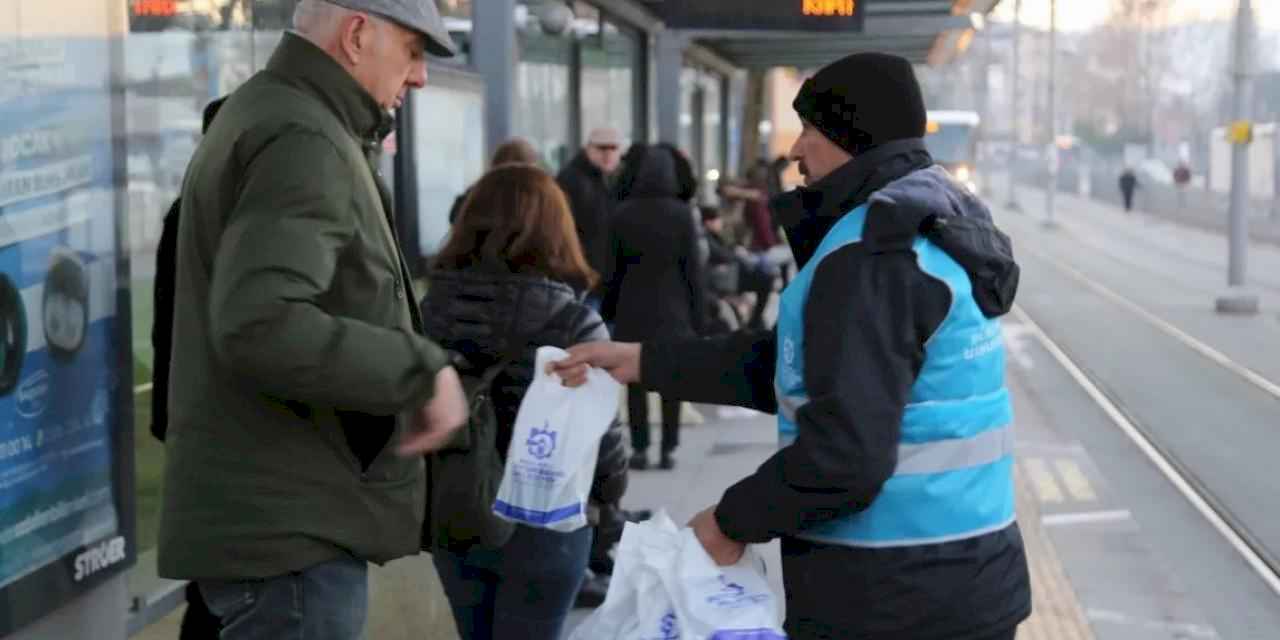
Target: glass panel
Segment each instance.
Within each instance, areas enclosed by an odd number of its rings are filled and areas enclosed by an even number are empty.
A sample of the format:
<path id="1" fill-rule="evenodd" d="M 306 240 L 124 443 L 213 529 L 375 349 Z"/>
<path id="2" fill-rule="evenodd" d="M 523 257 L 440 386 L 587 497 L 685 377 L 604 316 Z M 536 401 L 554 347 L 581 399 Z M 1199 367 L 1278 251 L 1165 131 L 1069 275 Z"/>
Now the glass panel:
<path id="1" fill-rule="evenodd" d="M 449 229 L 448 215 L 454 199 L 479 178 L 484 169 L 484 95 L 481 86 L 472 90 L 458 89 L 445 85 L 429 83 L 426 87 L 416 92 L 411 103 L 415 113 L 414 122 L 418 196 L 419 251 L 422 256 L 433 256 L 440 247 Z"/>
<path id="2" fill-rule="evenodd" d="M 573 151 L 569 147 L 569 126 L 571 114 L 570 78 L 571 42 L 567 37 L 545 35 L 538 29 L 535 20 L 517 33 L 521 52 L 516 74 L 516 97 L 513 112 L 513 130 L 515 135 L 527 138 L 540 153 L 549 169 L 556 171 L 572 157 Z"/>
<path id="3" fill-rule="evenodd" d="M 724 151 L 723 147 L 724 121 L 722 98 L 723 79 L 719 74 L 709 73 L 702 76 L 701 82 L 704 94 L 703 105 L 704 114 L 702 176 L 702 188 L 700 192 L 701 201 L 708 204 L 715 204 L 718 200 L 716 193 L 717 182 L 724 170 Z"/>
<path id="4" fill-rule="evenodd" d="M 636 138 L 634 110 L 634 73 L 639 64 L 640 47 L 635 35 L 606 22 L 603 31 L 581 40 L 582 78 L 582 140 L 591 129 L 604 126 L 616 128 L 628 140 Z"/>
<path id="5" fill-rule="evenodd" d="M 214 98 L 228 94 L 247 79 L 254 70 L 256 42 L 250 31 L 252 7 L 247 0 L 211 0 L 199 4 L 176 3 L 180 11 L 162 21 L 133 19 L 125 43 L 124 94 L 126 109 L 128 249 L 130 253 L 134 367 L 138 385 L 135 406 L 135 437 L 138 549 L 143 552 L 154 546 L 163 468 L 163 449 L 149 434 L 151 419 L 151 378 L 154 362 L 150 339 L 153 316 L 153 290 L 157 246 L 164 216 L 178 194 L 188 161 L 200 139 L 203 107 Z M 278 21 L 283 9 L 272 13 L 269 6 L 261 18 Z"/>
<path id="6" fill-rule="evenodd" d="M 299 0 L 253 0 L 252 13 L 253 36 L 251 54 L 253 68 L 257 70 L 265 66 L 283 34 L 285 30 L 292 28 L 292 16 Z"/>
<path id="7" fill-rule="evenodd" d="M 684 68 L 681 73 L 680 87 L 681 91 L 681 112 L 679 118 L 679 147 L 694 158 L 695 150 L 695 129 L 694 124 L 695 112 L 695 102 L 694 97 L 697 87 L 698 72 L 691 68 Z"/>

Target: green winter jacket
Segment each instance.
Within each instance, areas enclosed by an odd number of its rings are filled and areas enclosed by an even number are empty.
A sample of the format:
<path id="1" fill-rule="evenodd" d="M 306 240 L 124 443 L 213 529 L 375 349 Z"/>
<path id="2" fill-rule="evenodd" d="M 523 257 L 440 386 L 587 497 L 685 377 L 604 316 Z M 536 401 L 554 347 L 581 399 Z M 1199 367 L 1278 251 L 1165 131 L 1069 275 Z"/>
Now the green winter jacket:
<path id="1" fill-rule="evenodd" d="M 408 415 L 431 398 L 435 373 L 448 363 L 444 351 L 421 335 L 421 319 L 395 234 L 389 194 L 376 173 L 377 155 L 391 118 L 329 55 L 299 36 L 287 33 L 268 65 L 229 97 L 194 155 L 184 180 L 178 246 L 167 456 L 158 549 L 159 574 L 175 579 L 244 579 L 277 576 L 347 555 L 381 563 L 419 551 L 425 492 L 423 461 L 395 456 L 394 446 L 410 423 Z"/>

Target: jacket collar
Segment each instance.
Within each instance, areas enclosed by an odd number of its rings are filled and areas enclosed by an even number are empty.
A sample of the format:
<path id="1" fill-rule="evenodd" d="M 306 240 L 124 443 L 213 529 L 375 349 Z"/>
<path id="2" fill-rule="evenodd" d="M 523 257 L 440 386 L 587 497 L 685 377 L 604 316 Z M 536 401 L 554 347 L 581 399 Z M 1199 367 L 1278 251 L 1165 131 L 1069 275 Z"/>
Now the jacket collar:
<path id="1" fill-rule="evenodd" d="M 771 201 L 778 221 L 785 228 L 797 264 L 803 268 L 833 225 L 849 211 L 867 202 L 871 195 L 897 179 L 932 165 L 933 161 L 921 139 L 903 139 L 878 146 L 856 157 L 810 187 L 802 187 L 778 196 Z"/>
<path id="2" fill-rule="evenodd" d="M 916 170 L 930 166 L 933 162 L 922 139 L 914 138 L 893 141 L 876 147 L 856 157 L 809 187 L 801 187 L 776 197 L 772 203 L 784 225 L 795 224 L 801 217 L 812 216 L 837 218 L 865 202 L 873 193 L 891 182 Z"/>
<path id="3" fill-rule="evenodd" d="M 267 64 L 266 69 L 309 92 L 328 106 L 355 138 L 365 141 L 379 141 L 391 132 L 394 120 L 353 77 L 324 51 L 301 36 L 287 31 Z"/>

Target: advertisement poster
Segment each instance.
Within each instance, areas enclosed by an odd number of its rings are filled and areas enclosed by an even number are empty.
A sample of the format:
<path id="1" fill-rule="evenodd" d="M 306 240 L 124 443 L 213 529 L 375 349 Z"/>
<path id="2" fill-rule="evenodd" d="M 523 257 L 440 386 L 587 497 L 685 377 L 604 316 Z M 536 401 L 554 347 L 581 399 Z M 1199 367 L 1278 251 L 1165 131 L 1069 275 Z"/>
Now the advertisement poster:
<path id="1" fill-rule="evenodd" d="M 122 360 L 122 325 L 117 319 L 117 240 L 108 41 L 104 38 L 7 39 L 0 43 L 0 605 L 0 635 L 40 615 L 77 592 L 130 565 L 132 555 L 120 503 L 122 475 L 117 459 L 126 427 L 119 416 Z"/>

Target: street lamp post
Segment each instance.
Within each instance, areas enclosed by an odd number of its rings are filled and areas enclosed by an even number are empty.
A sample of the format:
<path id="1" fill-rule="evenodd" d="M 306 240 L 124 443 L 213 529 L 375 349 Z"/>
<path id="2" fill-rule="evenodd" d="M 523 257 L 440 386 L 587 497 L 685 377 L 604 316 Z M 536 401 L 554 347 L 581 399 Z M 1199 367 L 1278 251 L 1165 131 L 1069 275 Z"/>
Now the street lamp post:
<path id="1" fill-rule="evenodd" d="M 1019 90 L 1020 76 L 1021 11 L 1022 0 L 1015 0 L 1014 7 L 1013 30 L 1012 73 L 1011 83 L 1012 91 L 1010 102 L 1011 107 L 1010 132 L 1010 145 L 1008 151 L 1008 199 L 1005 207 L 1012 211 L 1020 210 L 1016 194 L 1017 147 L 1020 141 L 1020 134 Z"/>
<path id="2" fill-rule="evenodd" d="M 1049 144 L 1047 149 L 1048 169 L 1048 182 L 1046 192 L 1046 217 L 1043 224 L 1049 230 L 1057 226 L 1055 219 L 1055 201 L 1059 164 L 1056 130 L 1057 109 L 1056 100 L 1057 23 L 1056 0 L 1050 0 L 1049 62 L 1048 81 L 1048 110 Z"/>
<path id="3" fill-rule="evenodd" d="M 1228 290 L 1216 300 L 1216 310 L 1221 313 L 1257 313 L 1259 304 L 1257 295 L 1245 289 L 1248 240 L 1249 164 L 1248 135 L 1239 135 L 1242 130 L 1246 134 L 1251 113 L 1252 90 L 1253 18 L 1251 0 L 1238 0 L 1234 44 L 1233 87 L 1232 170 L 1228 241 Z"/>

